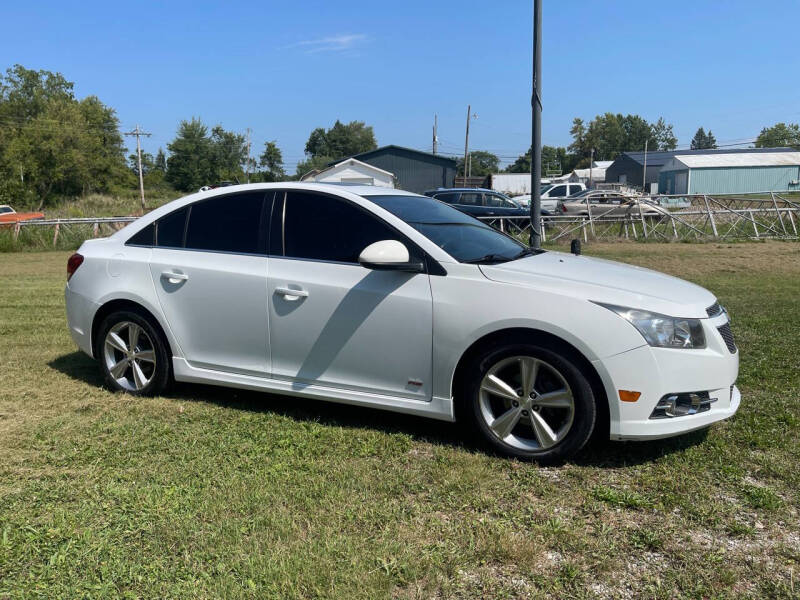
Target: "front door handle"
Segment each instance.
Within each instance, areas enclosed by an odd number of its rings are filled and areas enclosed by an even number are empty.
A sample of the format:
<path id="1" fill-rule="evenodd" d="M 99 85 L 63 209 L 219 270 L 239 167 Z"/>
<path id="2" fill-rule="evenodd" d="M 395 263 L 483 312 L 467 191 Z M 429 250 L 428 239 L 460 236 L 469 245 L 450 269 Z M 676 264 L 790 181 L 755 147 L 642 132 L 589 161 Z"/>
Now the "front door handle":
<path id="1" fill-rule="evenodd" d="M 283 287 L 277 287 L 274 292 L 284 297 L 285 300 L 290 301 L 295 301 L 300 298 L 304 298 L 309 296 L 308 291 L 301 289 L 294 289 Z"/>
<path id="2" fill-rule="evenodd" d="M 166 278 L 170 283 L 175 284 L 188 280 L 188 275 L 181 273 L 173 272 L 169 271 L 162 272 L 162 278 Z"/>

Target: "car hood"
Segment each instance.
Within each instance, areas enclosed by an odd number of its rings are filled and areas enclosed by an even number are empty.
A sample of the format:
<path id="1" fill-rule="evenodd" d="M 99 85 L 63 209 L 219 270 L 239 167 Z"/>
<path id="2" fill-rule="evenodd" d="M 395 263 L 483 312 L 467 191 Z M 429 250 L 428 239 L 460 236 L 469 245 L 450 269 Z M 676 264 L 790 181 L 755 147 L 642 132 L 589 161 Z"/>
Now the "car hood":
<path id="1" fill-rule="evenodd" d="M 494 281 L 534 288 L 543 291 L 605 303 L 640 309 L 676 317 L 707 318 L 706 308 L 715 302 L 714 294 L 705 289 L 687 281 L 644 268 L 601 259 L 558 252 L 546 252 L 518 260 L 494 265 L 480 265 L 484 276 Z"/>

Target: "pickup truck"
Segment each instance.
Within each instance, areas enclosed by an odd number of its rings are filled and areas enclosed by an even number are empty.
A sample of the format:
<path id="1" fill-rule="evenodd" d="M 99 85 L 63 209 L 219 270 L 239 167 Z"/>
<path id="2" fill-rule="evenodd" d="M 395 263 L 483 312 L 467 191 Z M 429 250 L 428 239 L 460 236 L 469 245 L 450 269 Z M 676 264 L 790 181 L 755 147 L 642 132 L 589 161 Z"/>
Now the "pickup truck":
<path id="1" fill-rule="evenodd" d="M 7 205 L 0 205 L 0 226 L 5 225 L 9 225 L 17 223 L 17 222 L 44 218 L 44 214 L 40 212 L 17 213 L 14 209 Z"/>

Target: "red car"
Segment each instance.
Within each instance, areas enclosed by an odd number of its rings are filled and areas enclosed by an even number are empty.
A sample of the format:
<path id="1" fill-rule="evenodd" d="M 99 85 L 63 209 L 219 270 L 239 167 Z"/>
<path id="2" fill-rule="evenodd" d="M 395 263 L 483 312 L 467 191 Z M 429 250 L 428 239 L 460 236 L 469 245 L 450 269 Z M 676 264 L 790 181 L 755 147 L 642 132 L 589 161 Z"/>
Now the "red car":
<path id="1" fill-rule="evenodd" d="M 17 213 L 14 209 L 7 205 L 0 205 L 0 225 L 7 225 L 14 224 L 20 221 L 39 219 L 44 219 L 44 214 L 40 212 Z"/>

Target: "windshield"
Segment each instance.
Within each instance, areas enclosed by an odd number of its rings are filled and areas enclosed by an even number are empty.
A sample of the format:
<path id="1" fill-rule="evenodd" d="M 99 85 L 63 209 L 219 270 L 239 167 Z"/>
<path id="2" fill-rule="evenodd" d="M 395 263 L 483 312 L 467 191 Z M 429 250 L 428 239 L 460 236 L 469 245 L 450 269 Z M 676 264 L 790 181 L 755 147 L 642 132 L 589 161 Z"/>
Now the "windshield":
<path id="1" fill-rule="evenodd" d="M 526 246 L 512 238 L 492 228 L 484 223 L 441 202 L 427 197 L 391 195 L 366 196 L 371 201 L 403 220 L 460 262 L 503 262 L 516 259 L 529 253 Z"/>
<path id="2" fill-rule="evenodd" d="M 554 187 L 555 184 L 542 184 L 540 188 L 540 193 L 544 193 L 553 187 Z"/>

